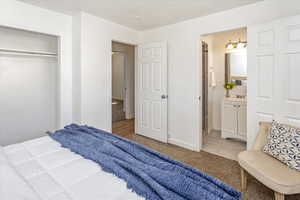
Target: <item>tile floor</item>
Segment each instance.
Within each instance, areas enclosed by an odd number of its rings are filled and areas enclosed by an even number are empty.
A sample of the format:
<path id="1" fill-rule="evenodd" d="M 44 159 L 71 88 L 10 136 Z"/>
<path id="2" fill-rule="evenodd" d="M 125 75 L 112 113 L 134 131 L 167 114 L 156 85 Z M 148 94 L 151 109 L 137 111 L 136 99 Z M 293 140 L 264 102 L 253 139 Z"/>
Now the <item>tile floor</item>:
<path id="1" fill-rule="evenodd" d="M 199 152 L 191 151 L 174 145 L 162 143 L 142 136 L 140 136 L 134 133 L 134 120 L 126 120 L 113 123 L 113 133 L 119 135 L 128 139 L 144 145 L 177 160 L 189 165 L 217 178 L 236 189 L 240 191 L 240 169 L 239 165 L 236 161 L 232 160 L 203 151 Z M 247 191 L 244 195 L 244 200 L 274 200 L 274 196 L 272 191 L 268 188 L 260 183 L 254 178 L 250 178 L 248 182 L 248 187 Z M 300 195 L 288 195 L 284 200 L 300 200 Z"/>
<path id="2" fill-rule="evenodd" d="M 227 158 L 233 160 L 237 160 L 237 157 L 240 152 L 246 150 L 246 142 L 244 142 L 239 140 L 231 139 L 225 139 L 221 138 L 221 132 L 219 131 L 212 131 L 208 134 L 203 135 L 203 151 Z"/>

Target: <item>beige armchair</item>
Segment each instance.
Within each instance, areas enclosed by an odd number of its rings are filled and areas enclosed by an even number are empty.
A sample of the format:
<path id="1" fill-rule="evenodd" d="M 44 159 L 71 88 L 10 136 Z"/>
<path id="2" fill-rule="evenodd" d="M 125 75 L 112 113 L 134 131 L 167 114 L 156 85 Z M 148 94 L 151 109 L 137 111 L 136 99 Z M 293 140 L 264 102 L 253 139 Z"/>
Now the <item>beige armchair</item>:
<path id="1" fill-rule="evenodd" d="M 295 170 L 291 169 L 287 166 L 276 159 L 270 156 L 262 151 L 263 146 L 267 143 L 267 136 L 272 123 L 264 122 L 260 122 L 260 130 L 258 134 L 254 145 L 252 149 L 248 151 L 241 152 L 238 157 L 238 160 L 241 167 L 241 180 L 242 192 L 245 192 L 247 188 L 247 177 L 248 173 L 254 177 L 262 183 L 274 191 L 275 196 L 275 200 L 284 200 L 284 195 L 295 194 L 300 193 L 300 173 Z"/>

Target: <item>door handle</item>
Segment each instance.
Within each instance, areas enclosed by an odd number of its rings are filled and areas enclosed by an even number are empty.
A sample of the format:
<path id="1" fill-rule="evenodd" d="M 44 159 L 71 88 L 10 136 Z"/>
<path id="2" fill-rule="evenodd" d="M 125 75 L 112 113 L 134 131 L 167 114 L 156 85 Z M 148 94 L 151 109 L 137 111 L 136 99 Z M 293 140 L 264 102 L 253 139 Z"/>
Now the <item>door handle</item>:
<path id="1" fill-rule="evenodd" d="M 168 97 L 168 95 L 161 95 L 161 99 L 167 99 Z"/>

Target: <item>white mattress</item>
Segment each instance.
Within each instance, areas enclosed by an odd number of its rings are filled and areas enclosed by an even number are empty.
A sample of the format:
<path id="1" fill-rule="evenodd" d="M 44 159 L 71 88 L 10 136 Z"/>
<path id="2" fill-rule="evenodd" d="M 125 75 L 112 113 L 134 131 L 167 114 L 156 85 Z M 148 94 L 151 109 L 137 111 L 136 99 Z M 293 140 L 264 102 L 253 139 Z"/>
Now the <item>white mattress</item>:
<path id="1" fill-rule="evenodd" d="M 124 181 L 111 174 L 102 171 L 100 166 L 94 162 L 86 159 L 66 149 L 61 147 L 59 143 L 53 140 L 48 136 L 39 138 L 22 143 L 11 145 L 4 147 L 4 151 L 12 165 L 27 183 L 31 186 L 41 199 L 50 200 L 142 200 L 144 199 L 128 189 Z"/>

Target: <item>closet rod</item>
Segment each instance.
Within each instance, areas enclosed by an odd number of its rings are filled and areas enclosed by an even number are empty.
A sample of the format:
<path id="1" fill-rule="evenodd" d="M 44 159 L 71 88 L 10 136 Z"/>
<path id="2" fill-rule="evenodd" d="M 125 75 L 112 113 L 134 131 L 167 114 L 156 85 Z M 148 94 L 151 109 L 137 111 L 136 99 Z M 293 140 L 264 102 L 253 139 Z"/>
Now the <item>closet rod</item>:
<path id="1" fill-rule="evenodd" d="M 4 49 L 0 49 L 0 53 L 2 53 L 10 55 L 20 55 L 37 56 L 53 57 L 57 57 L 57 53 L 44 52 L 28 51 L 20 50 Z"/>

